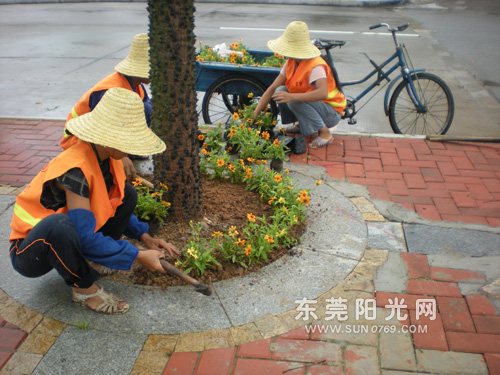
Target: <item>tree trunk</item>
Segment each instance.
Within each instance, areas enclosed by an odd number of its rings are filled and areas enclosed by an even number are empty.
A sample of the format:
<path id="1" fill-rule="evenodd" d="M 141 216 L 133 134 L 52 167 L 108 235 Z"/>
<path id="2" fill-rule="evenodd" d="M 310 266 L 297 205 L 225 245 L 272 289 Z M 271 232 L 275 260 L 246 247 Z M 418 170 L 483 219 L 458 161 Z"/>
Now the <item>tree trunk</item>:
<path id="1" fill-rule="evenodd" d="M 168 146 L 163 154 L 154 157 L 154 179 L 157 186 L 161 182 L 169 187 L 169 200 L 173 217 L 177 219 L 196 219 L 201 212 L 202 206 L 202 192 L 199 165 L 198 118 L 196 110 L 195 65 L 194 4 L 193 0 L 148 0 L 150 49 L 152 105 L 153 106 L 152 123 L 153 130 Z"/>

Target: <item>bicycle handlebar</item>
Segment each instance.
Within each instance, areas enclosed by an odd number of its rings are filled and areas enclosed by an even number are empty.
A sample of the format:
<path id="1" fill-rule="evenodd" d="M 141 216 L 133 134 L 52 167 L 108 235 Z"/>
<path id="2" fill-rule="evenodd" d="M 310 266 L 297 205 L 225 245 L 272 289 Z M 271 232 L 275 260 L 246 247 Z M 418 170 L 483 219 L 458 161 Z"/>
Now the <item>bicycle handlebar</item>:
<path id="1" fill-rule="evenodd" d="M 402 31 L 406 29 L 410 26 L 409 23 L 404 24 L 396 27 L 397 28 L 392 28 L 386 23 L 379 23 L 381 24 L 374 25 L 369 27 L 370 30 L 385 26 L 390 32 L 397 32 Z"/>

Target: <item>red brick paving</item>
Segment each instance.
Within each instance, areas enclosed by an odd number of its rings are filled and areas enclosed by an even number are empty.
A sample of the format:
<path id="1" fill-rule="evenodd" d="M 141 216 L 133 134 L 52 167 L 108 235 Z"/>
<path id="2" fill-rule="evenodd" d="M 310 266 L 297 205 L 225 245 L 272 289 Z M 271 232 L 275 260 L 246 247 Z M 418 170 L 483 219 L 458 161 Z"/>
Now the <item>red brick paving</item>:
<path id="1" fill-rule="evenodd" d="M 64 125 L 64 121 L 22 120 L 0 119 L 0 185 L 7 185 L 15 187 L 20 187 L 26 184 L 42 169 L 44 165 L 61 151 L 59 144 L 61 138 Z"/>
<path id="2" fill-rule="evenodd" d="M 326 154 L 314 149 L 313 159 L 308 152 L 302 155 L 291 155 L 291 161 L 297 163 L 324 166 L 329 176 L 333 178 L 367 186 L 372 198 L 392 201 L 416 212 L 423 217 L 431 220 L 470 223 L 478 223 L 495 227 L 500 226 L 500 204 L 499 200 L 500 186 L 500 145 L 492 143 L 459 143 L 433 142 L 419 139 L 385 138 L 371 138 L 348 136 L 335 136 L 334 142 L 327 146 Z"/>
<path id="3" fill-rule="evenodd" d="M 449 220 L 500 226 L 500 146 L 489 144 L 460 144 L 408 139 L 338 137 L 325 149 L 313 150 L 303 155 L 292 155 L 291 161 L 302 164 L 323 165 L 331 177 L 367 186 L 372 198 L 394 201 L 433 221 Z M 405 294 L 376 292 L 377 306 L 384 307 L 396 298 L 405 302 L 410 316 L 410 323 L 427 327 L 427 333 L 412 333 L 415 348 L 459 351 L 483 354 L 491 374 L 500 373 L 500 318 L 492 302 L 483 295 L 461 295 L 456 282 L 465 281 L 484 282 L 484 276 L 473 272 L 428 266 L 426 257 L 419 254 L 402 254 L 410 276 Z M 287 374 L 342 374 L 343 366 L 349 370 L 355 361 L 348 354 L 358 347 L 349 346 L 350 350 L 330 341 L 314 340 L 304 329 L 298 329 L 275 338 L 257 341 L 230 348 L 209 350 L 198 353 L 173 353 L 162 375 L 175 374 L 281 374 L 288 369 Z M 0 119 L 0 185 L 21 186 L 30 181 L 43 165 L 60 152 L 59 141 L 64 122 L 16 120 Z M 0 318 L 0 370 L 25 338 L 27 334 Z M 416 314 L 416 301 L 423 298 L 435 300 L 437 304 L 437 315 L 434 321 L 428 316 Z"/>

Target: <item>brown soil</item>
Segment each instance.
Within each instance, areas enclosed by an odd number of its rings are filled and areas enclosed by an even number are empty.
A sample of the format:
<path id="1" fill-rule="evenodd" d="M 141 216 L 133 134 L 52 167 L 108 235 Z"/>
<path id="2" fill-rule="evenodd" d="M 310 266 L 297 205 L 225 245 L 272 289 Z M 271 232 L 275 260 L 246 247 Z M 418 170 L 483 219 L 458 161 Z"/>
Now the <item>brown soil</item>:
<path id="1" fill-rule="evenodd" d="M 240 184 L 233 184 L 227 181 L 211 180 L 204 176 L 202 180 L 203 194 L 203 213 L 201 237 L 210 239 L 214 231 L 224 232 L 231 226 L 236 226 L 238 231 L 247 224 L 247 214 L 251 213 L 258 217 L 265 215 L 269 217 L 273 212 L 273 208 L 260 200 L 257 194 L 245 190 L 245 186 Z M 157 272 L 151 272 L 144 269 L 139 265 L 134 265 L 131 271 L 120 271 L 106 278 L 125 283 L 152 286 L 159 286 L 165 289 L 169 286 L 187 285 L 184 282 L 174 276 Z M 203 276 L 199 276 L 193 271 L 190 275 L 204 283 L 209 284 L 214 282 L 248 274 L 257 270 L 266 265 L 265 263 L 251 265 L 246 269 L 240 266 L 217 259 L 222 266 L 206 270 Z M 162 238 L 173 244 L 179 249 L 183 248 L 189 240 L 191 233 L 189 222 L 175 221 L 170 221 L 162 224 L 156 234 L 157 238 Z M 281 246 L 274 249 L 272 253 L 268 254 L 269 262 L 274 262 L 290 250 Z M 297 239 L 303 233 L 304 225 L 294 227 L 292 235 Z M 175 260 L 167 259 L 173 264 Z"/>

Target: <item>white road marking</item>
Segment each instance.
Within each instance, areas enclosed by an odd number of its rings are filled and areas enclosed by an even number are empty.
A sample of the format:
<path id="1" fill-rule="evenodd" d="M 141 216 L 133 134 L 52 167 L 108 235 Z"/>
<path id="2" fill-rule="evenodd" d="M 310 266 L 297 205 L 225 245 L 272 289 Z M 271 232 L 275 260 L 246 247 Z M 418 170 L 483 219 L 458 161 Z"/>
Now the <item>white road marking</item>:
<path id="1" fill-rule="evenodd" d="M 358 34 L 363 35 L 367 35 L 392 36 L 392 34 L 385 32 L 367 32 L 347 31 L 317 30 L 309 30 L 309 33 L 334 34 L 349 35 Z M 243 27 L 220 27 L 220 30 L 233 30 L 256 31 L 277 31 L 282 32 L 286 29 L 274 28 L 265 28 Z M 398 33 L 397 36 L 400 37 L 419 37 L 419 34 L 404 34 Z"/>

